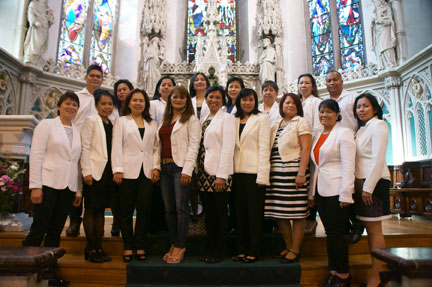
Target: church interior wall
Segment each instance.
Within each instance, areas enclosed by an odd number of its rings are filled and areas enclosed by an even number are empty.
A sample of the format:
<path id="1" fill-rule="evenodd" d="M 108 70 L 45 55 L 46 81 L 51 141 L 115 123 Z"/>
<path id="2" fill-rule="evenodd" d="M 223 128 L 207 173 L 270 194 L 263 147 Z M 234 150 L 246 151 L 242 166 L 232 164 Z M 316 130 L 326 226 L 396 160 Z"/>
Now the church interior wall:
<path id="1" fill-rule="evenodd" d="M 185 36 L 186 27 L 187 5 L 186 1 L 171 1 L 167 0 L 169 1 L 166 6 L 166 30 L 165 47 L 166 47 L 165 54 L 165 61 L 169 63 L 179 63 L 184 61 L 186 53 L 185 47 L 186 43 Z"/>
<path id="2" fill-rule="evenodd" d="M 407 1 L 401 1 L 404 20 L 406 28 L 407 42 L 407 48 L 408 58 L 412 57 L 429 45 L 432 41 L 432 0 L 411 0 Z"/>
<path id="3" fill-rule="evenodd" d="M 52 0 L 48 0 L 48 4 L 49 8 L 53 10 L 54 19 L 54 23 L 53 24 L 50 28 L 49 30 L 48 43 L 47 49 L 44 55 L 43 54 L 43 58 L 48 59 L 52 59 L 56 60 L 57 59 L 57 55 L 59 40 L 60 30 L 60 26 L 62 11 L 62 2 L 64 1 Z"/>
<path id="4" fill-rule="evenodd" d="M 22 58 L 21 50 L 26 30 L 26 22 L 25 15 L 28 4 L 27 0 L 23 1 L 11 0 L 2 0 L 0 3 L 0 11 L 2 11 L 0 19 L 0 35 L 1 39 L 0 43 L 0 47 L 4 49 L 12 55 L 17 58 Z"/>

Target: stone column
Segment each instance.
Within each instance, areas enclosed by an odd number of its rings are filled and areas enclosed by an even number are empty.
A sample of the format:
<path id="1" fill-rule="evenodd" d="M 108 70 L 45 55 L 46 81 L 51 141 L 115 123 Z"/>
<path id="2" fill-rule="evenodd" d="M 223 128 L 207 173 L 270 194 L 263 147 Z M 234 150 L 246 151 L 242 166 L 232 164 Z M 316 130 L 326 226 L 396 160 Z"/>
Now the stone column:
<path id="1" fill-rule="evenodd" d="M 402 121 L 401 92 L 400 94 L 401 80 L 400 75 L 396 71 L 393 70 L 385 72 L 382 76 L 386 77 L 385 78 L 385 87 L 388 91 L 389 104 L 389 110 L 391 117 L 390 119 L 392 136 L 393 160 L 393 165 L 401 165 L 404 161 L 405 158 L 404 151 L 403 141 L 401 139 L 403 138 L 402 129 Z"/>

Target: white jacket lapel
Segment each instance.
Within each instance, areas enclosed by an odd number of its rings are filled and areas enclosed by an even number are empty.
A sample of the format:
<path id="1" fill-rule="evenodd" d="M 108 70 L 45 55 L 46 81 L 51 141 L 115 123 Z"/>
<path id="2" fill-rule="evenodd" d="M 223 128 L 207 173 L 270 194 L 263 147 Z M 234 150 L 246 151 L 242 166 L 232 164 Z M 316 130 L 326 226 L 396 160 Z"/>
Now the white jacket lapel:
<path id="1" fill-rule="evenodd" d="M 99 139 L 102 144 L 103 152 L 105 157 L 107 157 L 107 151 L 105 131 L 104 126 L 102 120 L 100 116 L 97 116 L 96 119 L 97 119 L 97 123 L 100 137 L 100 139 Z"/>
<path id="2" fill-rule="evenodd" d="M 70 158 L 71 156 L 71 145 L 69 140 L 65 129 L 59 117 L 57 117 L 55 122 L 56 126 L 56 129 L 61 139 L 66 152 L 69 156 Z M 76 137 L 75 133 L 73 133 L 73 137 Z M 72 129 L 72 126 L 71 127 Z"/>

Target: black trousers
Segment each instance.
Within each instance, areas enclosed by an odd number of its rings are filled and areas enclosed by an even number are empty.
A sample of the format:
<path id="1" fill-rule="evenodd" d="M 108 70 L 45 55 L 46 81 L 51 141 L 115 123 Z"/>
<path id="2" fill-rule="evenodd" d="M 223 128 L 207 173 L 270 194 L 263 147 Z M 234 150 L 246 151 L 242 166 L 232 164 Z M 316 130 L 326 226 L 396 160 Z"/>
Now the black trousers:
<path id="1" fill-rule="evenodd" d="M 123 179 L 120 188 L 120 227 L 125 250 L 130 250 L 135 249 L 140 250 L 145 249 L 145 240 L 149 227 L 150 223 L 153 188 L 151 181 L 145 177 L 142 168 L 138 179 Z M 133 214 L 136 207 L 136 214 L 135 233 L 133 230 Z"/>
<path id="2" fill-rule="evenodd" d="M 354 205 L 349 205 L 348 208 L 349 208 L 349 212 L 348 216 L 349 218 L 346 224 L 350 228 L 348 229 L 357 230 L 361 230 L 365 227 L 364 226 L 362 222 L 356 218 L 356 213 L 354 207 Z M 317 209 L 316 205 L 311 208 L 309 208 L 310 215 L 305 220 L 312 221 L 316 221 Z"/>
<path id="3" fill-rule="evenodd" d="M 113 224 L 111 225 L 119 227 L 120 225 L 120 194 L 119 187 L 117 184 L 113 189 L 112 195 L 111 198 L 110 206 L 113 217 Z"/>
<path id="4" fill-rule="evenodd" d="M 265 189 L 260 187 L 256 184 L 257 174 L 246 174 L 236 173 L 233 177 L 233 191 L 236 213 L 236 245 L 238 254 L 247 254 L 248 256 L 257 257 L 260 255 L 260 245 L 262 232 L 264 208 L 264 203 Z"/>
<path id="5" fill-rule="evenodd" d="M 40 246 L 44 239 L 44 247 L 59 247 L 60 241 L 60 236 L 66 221 L 69 212 L 72 206 L 73 201 L 75 197 L 75 192 L 70 191 L 68 188 L 61 190 L 54 189 L 43 185 L 42 192 L 43 190 L 43 195 L 42 204 L 33 204 L 33 222 L 31 226 L 30 231 L 26 239 L 22 242 L 23 246 Z"/>
<path id="6" fill-rule="evenodd" d="M 224 244 L 229 222 L 227 211 L 227 206 L 229 198 L 229 192 L 200 192 L 200 196 L 202 201 L 203 207 L 205 214 L 205 221 L 207 237 L 207 255 L 211 257 L 222 258 L 224 253 Z"/>
<path id="7" fill-rule="evenodd" d="M 339 273 L 348 273 L 349 271 L 348 244 L 345 236 L 347 229 L 346 223 L 348 219 L 349 206 L 341 208 L 339 205 L 339 196 L 324 197 L 320 196 L 318 192 L 316 192 L 316 200 L 317 208 L 324 226 L 327 235 L 326 239 L 327 243 L 328 265 L 330 271 L 335 271 Z"/>

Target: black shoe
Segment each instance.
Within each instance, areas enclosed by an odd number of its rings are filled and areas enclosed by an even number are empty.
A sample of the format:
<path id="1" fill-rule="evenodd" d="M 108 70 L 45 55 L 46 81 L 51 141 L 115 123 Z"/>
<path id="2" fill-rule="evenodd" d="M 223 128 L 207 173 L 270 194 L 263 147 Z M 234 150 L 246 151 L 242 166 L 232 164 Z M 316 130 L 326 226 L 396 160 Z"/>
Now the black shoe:
<path id="1" fill-rule="evenodd" d="M 70 281 L 56 277 L 58 278 L 53 279 L 49 279 L 48 281 L 48 285 L 50 286 L 54 286 L 61 287 L 68 286 L 70 283 Z"/>
<path id="2" fill-rule="evenodd" d="M 248 258 L 250 257 L 244 257 L 243 262 L 246 263 L 255 263 L 258 259 L 258 257 Z"/>
<path id="3" fill-rule="evenodd" d="M 79 235 L 80 233 L 80 225 L 82 220 L 81 219 L 77 220 L 76 219 L 74 220 L 71 219 L 70 222 L 70 224 L 67 230 L 66 231 L 66 236 L 71 237 L 75 237 Z"/>
<path id="4" fill-rule="evenodd" d="M 292 250 L 288 250 L 288 253 L 287 254 L 291 253 L 295 255 L 295 257 L 290 259 L 285 257 L 281 258 L 280 261 L 282 263 L 291 263 L 298 262 L 301 255 L 300 253 L 293 252 Z"/>
<path id="5" fill-rule="evenodd" d="M 105 253 L 103 249 L 99 249 L 96 251 L 100 254 L 100 258 L 102 258 L 103 262 L 109 262 L 113 259 Z"/>
<path id="6" fill-rule="evenodd" d="M 127 255 L 123 254 L 123 261 L 127 263 L 128 262 L 132 261 L 133 257 L 133 254 L 129 254 Z"/>
<path id="7" fill-rule="evenodd" d="M 349 274 L 349 276 L 345 279 L 343 279 L 336 275 L 334 275 L 329 286 L 332 287 L 349 287 L 351 282 L 351 274 Z"/>
<path id="8" fill-rule="evenodd" d="M 232 259 L 233 261 L 238 262 L 242 262 L 246 257 L 246 255 L 235 255 L 237 256 L 233 256 Z"/>
<path id="9" fill-rule="evenodd" d="M 326 281 L 322 283 L 319 284 L 319 287 L 329 287 L 331 284 L 332 280 L 334 276 L 334 275 L 329 273 Z"/>
<path id="10" fill-rule="evenodd" d="M 355 228 L 351 230 L 349 237 L 349 243 L 351 244 L 355 244 L 359 242 L 361 240 L 364 229 L 365 228 Z"/>

